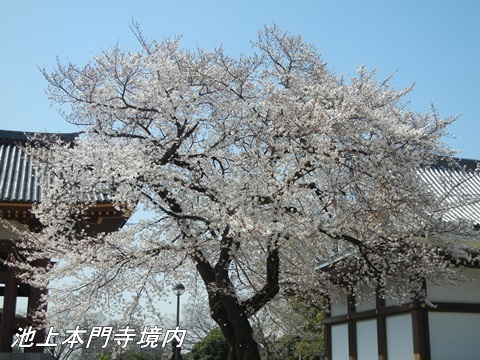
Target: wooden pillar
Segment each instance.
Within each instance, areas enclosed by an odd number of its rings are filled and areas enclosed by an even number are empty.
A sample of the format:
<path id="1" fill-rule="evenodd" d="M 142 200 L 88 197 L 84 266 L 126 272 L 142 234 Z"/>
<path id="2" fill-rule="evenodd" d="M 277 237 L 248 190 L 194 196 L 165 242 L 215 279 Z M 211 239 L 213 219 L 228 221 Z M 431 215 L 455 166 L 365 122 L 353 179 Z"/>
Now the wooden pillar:
<path id="1" fill-rule="evenodd" d="M 428 312 L 426 305 L 416 300 L 414 303 L 414 308 L 412 311 L 412 324 L 414 356 L 415 360 L 431 360 L 430 346 L 429 335 Z"/>
<path id="2" fill-rule="evenodd" d="M 421 301 L 415 295 L 412 305 L 413 305 L 413 309 L 411 313 L 412 319 L 412 332 L 413 338 L 414 360 L 431 360 L 430 345 L 429 331 L 428 316 L 428 312 L 427 305 Z M 422 287 L 425 294 L 427 293 L 426 282 L 423 278 Z"/>
<path id="3" fill-rule="evenodd" d="M 348 320 L 348 336 L 349 356 L 349 360 L 357 360 L 357 340 L 356 325 L 356 321 L 352 320 L 351 317 L 355 312 L 356 307 L 355 302 L 355 297 L 348 294 L 347 299 L 347 312 Z"/>
<path id="4" fill-rule="evenodd" d="M 31 325 L 36 331 L 35 335 L 32 341 L 35 345 L 24 349 L 26 353 L 44 353 L 44 347 L 37 347 L 36 344 L 40 343 L 44 343 L 45 339 L 45 328 L 44 319 L 34 319 L 34 312 L 44 307 L 44 303 L 42 301 L 42 297 L 47 291 L 40 289 L 31 287 L 30 290 L 28 300 L 28 304 L 27 323 Z"/>
<path id="5" fill-rule="evenodd" d="M 15 315 L 16 311 L 17 291 L 17 287 L 15 275 L 13 269 L 8 269 L 7 276 L 5 280 L 4 297 L 3 305 L 2 326 L 0 338 L 0 352 L 11 352 L 12 348 L 13 336 L 16 330 L 15 327 Z"/>
<path id="6" fill-rule="evenodd" d="M 28 302 L 27 321 L 36 331 L 33 341 L 33 344 L 44 343 L 46 334 L 45 327 L 45 319 L 44 317 L 37 319 L 34 318 L 34 313 L 37 311 L 46 310 L 46 305 L 44 301 L 42 301 L 42 297 L 47 294 L 46 287 L 42 289 L 30 286 L 30 289 L 28 298 Z M 25 349 L 25 352 L 36 353 L 44 353 L 44 347 L 38 347 L 35 345 Z M 37 267 L 46 268 L 50 262 L 48 260 L 36 260 L 33 265 Z"/>
<path id="7" fill-rule="evenodd" d="M 377 340 L 378 360 L 388 360 L 387 349 L 387 338 L 386 319 L 385 315 L 379 315 L 379 311 L 385 307 L 385 299 L 381 298 L 378 291 L 376 293 L 376 311 L 377 315 L 376 319 L 377 327 Z"/>
<path id="8" fill-rule="evenodd" d="M 331 325 L 327 324 L 324 324 L 324 352 L 325 350 L 324 356 L 324 360 L 332 360 L 332 340 L 331 329 Z M 329 308 L 328 311 L 324 312 L 324 319 L 327 319 L 331 317 L 331 308 L 329 304 Z"/>

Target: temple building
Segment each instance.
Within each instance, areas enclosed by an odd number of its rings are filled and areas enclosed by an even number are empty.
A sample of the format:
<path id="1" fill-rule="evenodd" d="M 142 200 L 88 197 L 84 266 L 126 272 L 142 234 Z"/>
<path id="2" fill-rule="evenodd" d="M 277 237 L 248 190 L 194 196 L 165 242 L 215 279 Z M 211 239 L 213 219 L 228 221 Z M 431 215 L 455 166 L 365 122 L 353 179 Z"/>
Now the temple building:
<path id="1" fill-rule="evenodd" d="M 351 295 L 342 294 L 330 303 L 330 309 L 325 318 L 325 360 L 449 360 L 453 359 L 472 360 L 480 359 L 480 266 L 478 259 L 480 252 L 480 245 L 473 243 L 469 254 L 475 260 L 462 262 L 455 283 L 436 284 L 430 279 L 424 279 L 424 290 L 431 305 L 416 299 L 407 300 L 402 304 L 398 304 L 390 299 L 381 297 L 376 289 L 365 288 L 362 294 Z M 457 159 L 456 163 L 445 161 L 419 171 L 420 178 L 429 184 L 431 190 L 439 194 L 450 194 L 453 202 L 462 206 L 452 206 L 443 219 L 451 222 L 460 219 L 470 221 L 477 230 L 480 223 L 480 183 L 479 162 L 473 160 Z"/>
<path id="2" fill-rule="evenodd" d="M 36 288 L 22 282 L 19 278 L 19 269 L 5 265 L 10 258 L 20 256 L 18 245 L 20 239 L 16 232 L 10 231 L 10 225 L 18 227 L 28 227 L 31 231 L 41 228 L 42 224 L 35 217 L 32 211 L 32 206 L 41 201 L 41 191 L 34 166 L 29 158 L 22 149 L 31 134 L 21 132 L 0 130 L 0 220 L 0 282 L 0 304 L 1 308 L 0 327 L 0 359 L 48 359 L 43 347 L 32 346 L 23 349 L 24 354 L 12 354 L 12 344 L 14 340 L 14 336 L 20 328 L 24 329 L 29 326 L 38 329 L 32 342 L 36 344 L 45 342 L 45 329 L 41 328 L 44 319 L 35 319 L 34 314 L 43 306 L 41 299 L 47 290 Z M 106 196 L 99 196 L 95 205 L 87 209 L 88 228 L 92 231 L 101 232 L 117 231 L 126 221 L 126 215 L 113 207 Z M 73 142 L 77 134 L 42 134 L 46 136 L 56 136 L 67 142 Z M 52 259 L 42 259 L 31 265 L 38 267 L 45 267 L 50 264 Z"/>

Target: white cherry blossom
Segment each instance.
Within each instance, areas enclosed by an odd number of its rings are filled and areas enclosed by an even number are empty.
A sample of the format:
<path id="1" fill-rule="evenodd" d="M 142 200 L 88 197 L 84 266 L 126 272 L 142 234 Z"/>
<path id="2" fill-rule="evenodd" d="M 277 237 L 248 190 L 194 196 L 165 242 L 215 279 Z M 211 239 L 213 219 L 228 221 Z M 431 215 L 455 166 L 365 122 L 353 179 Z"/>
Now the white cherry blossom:
<path id="1" fill-rule="evenodd" d="M 31 256 L 47 256 L 58 261 L 47 273 L 36 274 L 44 280 L 69 279 L 72 284 L 50 289 L 51 310 L 75 316 L 97 306 L 112 312 L 142 312 L 150 318 L 158 313 L 157 302 L 170 292 L 171 285 L 180 279 L 190 290 L 203 286 L 207 291 L 211 312 L 230 345 L 229 359 L 260 359 L 248 319 L 280 292 L 328 295 L 340 285 L 353 293 L 365 283 L 374 288 L 394 281 L 399 297 L 417 291 L 424 276 L 448 277 L 448 265 L 434 239 L 446 229 L 441 225 L 438 202 L 419 180 L 416 170 L 452 153 L 442 140 L 454 118 L 442 118 L 433 110 L 422 115 L 409 109 L 404 97 L 413 89 L 395 90 L 390 79 L 378 80 L 374 72 L 361 67 L 356 77 L 347 80 L 330 72 L 314 47 L 274 26 L 262 29 L 250 55 L 230 56 L 222 49 L 189 51 L 181 48 L 179 39 L 147 42 L 138 34 L 142 48 L 134 53 L 117 47 L 94 56 L 86 66 L 59 62 L 52 71 L 44 70 L 51 102 L 62 110 L 66 120 L 83 130 L 74 145 L 57 142 L 41 149 L 32 146 L 28 150 L 43 177 L 43 199 L 34 210 L 44 227 L 27 239 L 36 251 Z M 82 207 L 91 204 L 99 194 L 105 194 L 121 210 L 145 209 L 150 216 L 115 233 L 90 234 L 76 226 Z M 339 261 L 354 272 L 320 271 L 319 266 Z"/>

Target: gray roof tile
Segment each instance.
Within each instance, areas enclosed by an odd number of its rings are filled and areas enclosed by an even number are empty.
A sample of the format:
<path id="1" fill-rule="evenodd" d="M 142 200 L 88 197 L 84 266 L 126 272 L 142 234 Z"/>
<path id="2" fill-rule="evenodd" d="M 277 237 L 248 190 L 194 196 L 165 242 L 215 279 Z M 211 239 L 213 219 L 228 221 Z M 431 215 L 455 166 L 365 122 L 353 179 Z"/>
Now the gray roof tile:
<path id="1" fill-rule="evenodd" d="M 447 221 L 466 220 L 480 225 L 480 171 L 480 161 L 467 159 L 452 158 L 440 161 L 432 166 L 420 168 L 418 171 L 420 178 L 428 184 L 432 192 L 436 194 L 441 201 L 443 206 L 447 209 L 443 219 Z"/>
<path id="2" fill-rule="evenodd" d="M 0 202 L 7 203 L 34 203 L 40 201 L 40 188 L 37 181 L 35 170 L 30 159 L 21 149 L 19 145 L 26 143 L 29 135 L 33 135 L 33 133 L 29 133 L 13 131 L 0 130 Z M 65 141 L 73 141 L 78 134 L 74 133 L 68 134 L 44 134 L 48 136 L 58 136 Z"/>

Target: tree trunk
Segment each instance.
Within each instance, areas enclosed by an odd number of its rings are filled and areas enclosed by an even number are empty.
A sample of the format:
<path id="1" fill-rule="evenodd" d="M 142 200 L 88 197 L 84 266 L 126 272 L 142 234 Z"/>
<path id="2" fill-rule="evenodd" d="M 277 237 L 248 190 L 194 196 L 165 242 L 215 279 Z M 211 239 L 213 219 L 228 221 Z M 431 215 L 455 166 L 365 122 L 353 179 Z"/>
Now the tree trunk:
<path id="1" fill-rule="evenodd" d="M 220 304 L 217 300 L 221 297 L 217 295 L 210 302 L 212 312 L 212 316 L 220 327 L 224 336 L 229 344 L 229 351 L 228 360 L 260 360 L 260 356 L 258 343 L 253 339 L 253 331 L 244 308 L 238 304 L 235 298 L 229 297 L 226 298 L 222 296 L 223 300 Z"/>
<path id="2" fill-rule="evenodd" d="M 253 333 L 252 333 L 250 325 L 247 320 L 248 325 L 243 327 L 239 327 L 235 329 L 235 339 L 227 339 L 229 346 L 229 351 L 228 360 L 260 360 L 259 347 L 257 343 L 253 338 Z M 245 329 L 248 327 L 250 329 Z"/>
<path id="3" fill-rule="evenodd" d="M 260 360 L 259 346 L 253 337 L 253 331 L 248 319 L 275 297 L 279 290 L 279 252 L 276 246 L 269 249 L 266 259 L 266 284 L 250 298 L 240 302 L 229 276 L 229 265 L 232 259 L 230 250 L 233 240 L 225 236 L 227 246 L 222 249 L 219 260 L 213 268 L 198 249 L 193 255 L 198 270 L 206 286 L 209 302 L 212 317 L 219 326 L 229 345 L 229 351 L 228 360 Z"/>

